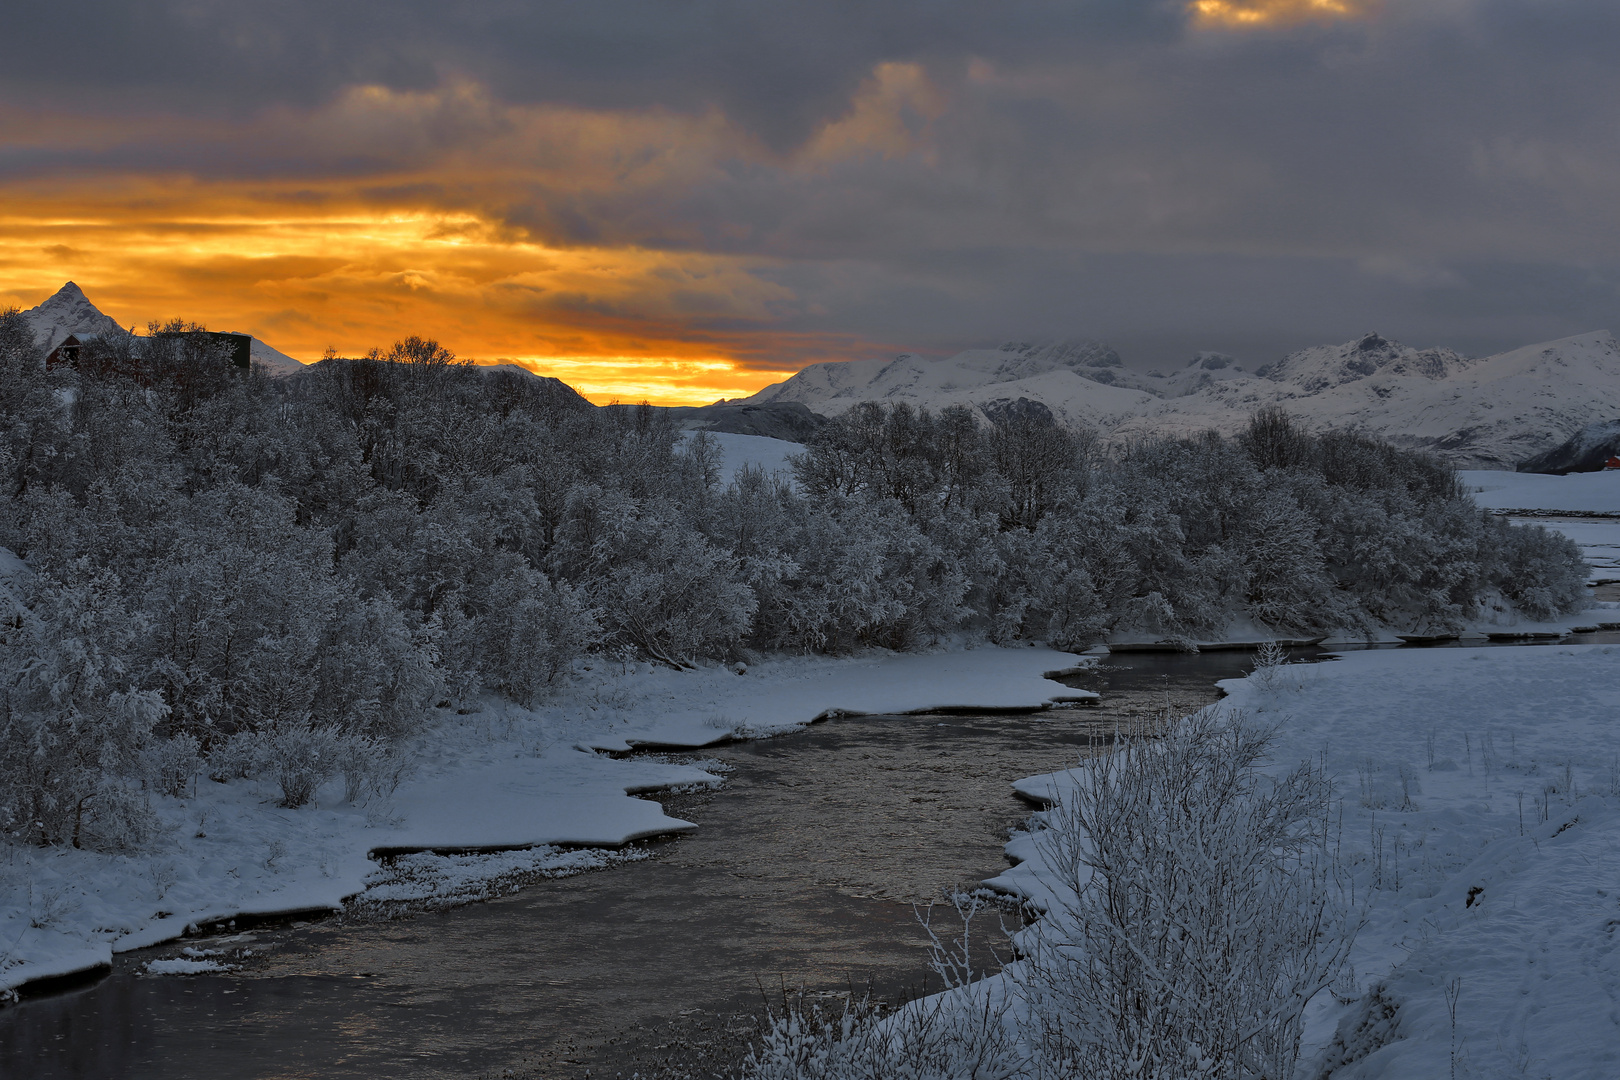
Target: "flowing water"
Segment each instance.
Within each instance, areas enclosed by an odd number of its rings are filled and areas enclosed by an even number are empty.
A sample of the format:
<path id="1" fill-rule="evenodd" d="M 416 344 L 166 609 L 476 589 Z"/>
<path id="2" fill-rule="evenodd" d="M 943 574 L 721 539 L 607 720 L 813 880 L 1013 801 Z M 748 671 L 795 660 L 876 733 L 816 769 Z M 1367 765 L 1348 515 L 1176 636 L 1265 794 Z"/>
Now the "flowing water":
<path id="1" fill-rule="evenodd" d="M 113 974 L 93 985 L 0 1010 L 0 1078 L 278 1078 L 675 1075 L 733 1058 L 766 1004 L 792 991 L 835 1003 L 852 989 L 891 999 L 926 988 L 929 949 L 913 908 L 947 887 L 999 873 L 1008 831 L 1030 811 L 1010 793 L 1012 779 L 1069 766 L 1105 733 L 1171 709 L 1190 710 L 1215 699 L 1214 680 L 1242 675 L 1253 654 L 1219 651 L 1200 655 L 1132 654 L 1108 658 L 1101 672 L 1067 681 L 1105 694 L 1101 707 L 1027 715 L 866 717 L 832 720 L 791 735 L 699 752 L 733 766 L 722 790 L 664 798 L 669 811 L 703 826 L 689 837 L 647 845 L 653 858 L 602 872 L 541 882 L 500 900 L 390 921 L 343 918 L 187 942 L 117 958 Z M 177 955 L 181 946 L 254 950 L 239 972 L 189 977 L 138 975 L 148 959 Z"/>

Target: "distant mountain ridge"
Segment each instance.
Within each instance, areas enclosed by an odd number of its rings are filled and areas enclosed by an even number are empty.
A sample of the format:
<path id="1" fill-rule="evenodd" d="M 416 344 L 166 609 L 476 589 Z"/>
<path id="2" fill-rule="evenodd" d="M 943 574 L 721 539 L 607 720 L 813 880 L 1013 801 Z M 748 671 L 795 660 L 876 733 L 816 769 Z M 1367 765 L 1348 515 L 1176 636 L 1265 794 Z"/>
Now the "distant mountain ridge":
<path id="1" fill-rule="evenodd" d="M 1014 415 L 1044 417 L 1066 425 L 1091 427 L 1114 439 L 1153 434 L 1190 435 L 1208 429 L 1233 433 L 1260 407 L 1275 404 L 1316 427 L 1356 426 L 1399 445 L 1433 451 L 1466 468 L 1509 469 L 1567 443 L 1593 424 L 1613 420 L 1620 400 L 1620 346 L 1608 331 L 1597 331 L 1475 359 L 1445 348 L 1416 349 L 1371 333 L 1339 345 L 1307 347 L 1250 373 L 1224 353 L 1200 352 L 1184 367 L 1167 375 L 1128 370 L 1116 350 L 1097 341 L 1013 341 L 936 360 L 909 353 L 891 359 L 819 363 L 745 398 L 677 413 L 681 426 L 803 440 L 816 426 L 815 416 L 831 417 L 862 401 L 905 402 L 934 409 L 962 403 L 992 422 Z M 23 312 L 42 348 L 52 348 L 70 334 L 130 333 L 101 312 L 71 280 L 39 306 Z M 273 373 L 290 374 L 307 366 L 253 338 L 251 356 Z"/>
<path id="2" fill-rule="evenodd" d="M 1620 398 L 1620 347 L 1608 331 L 1598 331 L 1475 359 L 1445 348 L 1415 349 L 1371 333 L 1344 344 L 1309 347 L 1250 373 L 1222 353 L 1199 353 L 1187 366 L 1168 375 L 1127 371 L 1114 351 L 1098 342 L 1010 342 L 997 349 L 968 350 L 939 361 L 905 353 L 888 362 L 870 360 L 816 364 L 735 404 L 798 403 L 832 417 L 860 401 L 905 402 L 934 409 L 962 403 L 990 420 L 1011 413 L 1048 416 L 1062 424 L 1091 427 L 1112 438 L 1157 434 L 1189 435 L 1206 429 L 1234 433 L 1261 406 L 1277 405 L 1316 427 L 1357 427 L 1404 446 L 1435 451 L 1463 467 L 1507 469 L 1561 444 L 1592 423 L 1612 418 Z"/>

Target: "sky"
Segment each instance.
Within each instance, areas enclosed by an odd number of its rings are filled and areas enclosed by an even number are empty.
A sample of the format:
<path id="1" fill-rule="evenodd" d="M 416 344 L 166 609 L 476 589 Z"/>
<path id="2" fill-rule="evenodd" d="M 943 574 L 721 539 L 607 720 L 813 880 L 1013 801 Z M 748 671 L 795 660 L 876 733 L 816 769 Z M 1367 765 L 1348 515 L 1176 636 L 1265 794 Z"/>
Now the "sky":
<path id="1" fill-rule="evenodd" d="M 480 362 L 514 361 L 573 383 L 593 399 L 693 403 L 744 395 L 815 361 L 926 354 L 1055 336 L 1108 340 L 1133 367 L 1177 367 L 1204 348 L 1263 364 L 1293 349 L 1367 333 L 1479 354 L 1620 324 L 1620 5 L 1610 0 L 1065 0 L 349 0 L 62 0 L 8 9 L 0 39 L 0 305 L 34 306 L 69 279 L 126 326 L 177 317 L 250 333 L 303 360 L 359 353 L 415 332 Z"/>

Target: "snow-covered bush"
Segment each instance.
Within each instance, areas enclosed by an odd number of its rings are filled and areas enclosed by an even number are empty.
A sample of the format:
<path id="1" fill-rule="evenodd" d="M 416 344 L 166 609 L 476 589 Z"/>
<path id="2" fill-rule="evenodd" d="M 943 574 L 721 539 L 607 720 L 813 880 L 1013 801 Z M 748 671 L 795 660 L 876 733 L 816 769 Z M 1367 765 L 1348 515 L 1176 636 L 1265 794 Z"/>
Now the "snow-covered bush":
<path id="1" fill-rule="evenodd" d="M 1515 526 L 1499 521 L 1490 523 L 1500 552 L 1494 580 L 1505 596 L 1532 619 L 1546 619 L 1577 608 L 1587 598 L 1585 565 L 1578 546 L 1565 535 L 1535 525 Z"/>
<path id="2" fill-rule="evenodd" d="M 440 691 L 440 673 L 434 662 L 425 630 L 413 630 L 406 616 L 390 603 L 380 599 L 358 601 L 349 596 L 326 625 L 318 653 L 310 711 L 319 723 L 351 734 L 388 742 L 416 733 Z"/>
<path id="3" fill-rule="evenodd" d="M 576 658 L 601 639 L 602 631 L 581 592 L 565 583 L 554 583 L 542 572 L 516 564 L 490 585 L 483 625 L 480 665 L 491 686 L 524 706 L 532 705 L 538 695 L 569 669 Z"/>
<path id="4" fill-rule="evenodd" d="M 1304 1005 L 1336 977 L 1358 925 L 1342 889 L 1330 832 L 1330 783 L 1308 762 L 1275 782 L 1258 772 L 1271 736 L 1236 714 L 1211 708 L 1172 725 L 1159 739 L 1129 743 L 1114 753 L 1087 761 L 1072 795 L 1048 813 L 1050 856 L 1066 895 L 1026 938 L 1027 960 L 1012 976 L 1040 1029 L 1042 1045 L 1062 1063 L 1063 1075 L 1238 1078 L 1293 1075 Z"/>
<path id="5" fill-rule="evenodd" d="M 650 528 L 636 530 L 642 539 L 638 553 L 619 562 L 594 591 L 594 599 L 604 611 L 609 625 L 624 639 L 654 659 L 676 667 L 688 666 L 694 658 L 727 654 L 744 636 L 757 603 L 753 594 L 740 579 L 741 565 L 722 549 L 715 548 L 697 531 L 653 519 Z"/>
<path id="6" fill-rule="evenodd" d="M 279 784 L 282 794 L 280 806 L 296 809 L 310 803 L 321 786 L 347 765 L 354 769 L 357 757 L 364 757 L 367 749 L 356 736 L 348 735 L 329 727 L 293 723 L 264 732 L 258 740 L 260 766 Z"/>
<path id="7" fill-rule="evenodd" d="M 747 1080 L 1047 1080 L 1058 1080 L 1059 1075 L 1021 1049 L 1005 1021 L 999 1003 L 988 1001 L 966 1007 L 936 999 L 924 999 L 887 1014 L 866 1000 L 852 1000 L 835 1016 L 813 1005 L 789 1004 L 782 1014 L 768 1017 L 758 1041 L 743 1062 L 741 1076 Z"/>
<path id="8" fill-rule="evenodd" d="M 177 797 L 186 795 L 202 766 L 198 739 L 188 734 L 181 734 L 170 738 L 154 740 L 142 753 L 142 771 L 155 791 L 161 794 Z"/>

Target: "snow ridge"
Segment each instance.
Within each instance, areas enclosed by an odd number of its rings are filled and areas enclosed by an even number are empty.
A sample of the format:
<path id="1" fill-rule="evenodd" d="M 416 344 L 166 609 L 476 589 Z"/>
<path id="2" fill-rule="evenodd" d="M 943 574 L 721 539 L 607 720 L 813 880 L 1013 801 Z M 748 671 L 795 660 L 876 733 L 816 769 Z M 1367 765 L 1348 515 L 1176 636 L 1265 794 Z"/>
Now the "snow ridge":
<path id="1" fill-rule="evenodd" d="M 1007 343 L 996 349 L 968 350 L 939 361 L 905 353 L 887 363 L 872 360 L 816 364 L 743 402 L 799 402 L 824 415 L 835 415 L 864 400 L 936 408 L 963 404 L 988 421 L 1009 411 L 1048 417 L 1066 425 L 1091 427 L 1115 439 L 1155 435 L 1191 435 L 1210 428 L 1231 435 L 1264 405 L 1278 405 L 1313 427 L 1358 427 L 1402 446 L 1436 452 L 1463 467 L 1503 469 L 1556 446 L 1594 422 L 1611 418 L 1620 387 L 1620 348 L 1607 330 L 1593 332 L 1474 359 L 1445 348 L 1416 349 L 1371 333 L 1347 343 L 1306 348 L 1251 373 L 1222 353 L 1199 353 L 1187 366 L 1169 375 L 1126 371 L 1114 351 L 1096 342 Z"/>

